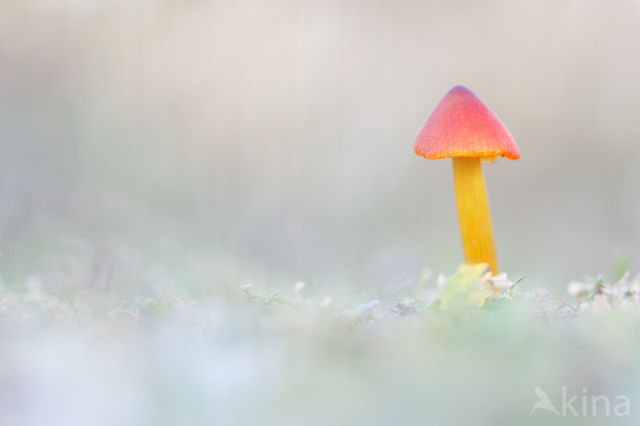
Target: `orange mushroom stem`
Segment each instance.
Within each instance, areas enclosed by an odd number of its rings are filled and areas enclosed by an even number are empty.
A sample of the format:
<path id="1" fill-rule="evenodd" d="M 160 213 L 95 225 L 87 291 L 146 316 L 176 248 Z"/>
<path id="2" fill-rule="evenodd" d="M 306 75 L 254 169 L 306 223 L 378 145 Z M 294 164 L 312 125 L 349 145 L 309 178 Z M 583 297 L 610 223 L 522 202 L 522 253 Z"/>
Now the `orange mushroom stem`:
<path id="1" fill-rule="evenodd" d="M 470 158 L 460 157 L 453 159 L 453 171 L 459 222 L 462 240 L 466 263 L 470 264 L 481 263 L 488 263 L 493 274 L 497 274 L 499 271 L 495 249 L 488 200 L 480 158 Z"/>
<path id="2" fill-rule="evenodd" d="M 499 272 L 494 242 L 488 201 L 482 169 L 483 160 L 505 157 L 518 160 L 520 153 L 510 133 L 493 112 L 470 90 L 463 86 L 456 86 L 448 92 L 438 104 L 421 129 L 416 138 L 414 149 L 417 154 L 429 159 L 452 158 L 457 205 L 462 239 L 466 262 L 470 264 L 487 263 L 494 275 Z"/>

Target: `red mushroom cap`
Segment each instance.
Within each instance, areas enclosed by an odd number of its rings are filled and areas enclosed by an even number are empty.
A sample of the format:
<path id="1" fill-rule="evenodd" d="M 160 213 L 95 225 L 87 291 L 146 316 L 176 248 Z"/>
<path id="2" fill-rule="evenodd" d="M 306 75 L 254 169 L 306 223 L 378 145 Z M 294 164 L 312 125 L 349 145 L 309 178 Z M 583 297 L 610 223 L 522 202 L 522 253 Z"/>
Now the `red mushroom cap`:
<path id="1" fill-rule="evenodd" d="M 459 85 L 453 88 L 442 98 L 417 135 L 414 146 L 414 150 L 417 154 L 430 159 L 438 159 L 450 157 L 494 157 L 501 156 L 513 159 L 519 159 L 520 155 L 515 142 L 510 133 L 495 114 L 467 87 Z"/>

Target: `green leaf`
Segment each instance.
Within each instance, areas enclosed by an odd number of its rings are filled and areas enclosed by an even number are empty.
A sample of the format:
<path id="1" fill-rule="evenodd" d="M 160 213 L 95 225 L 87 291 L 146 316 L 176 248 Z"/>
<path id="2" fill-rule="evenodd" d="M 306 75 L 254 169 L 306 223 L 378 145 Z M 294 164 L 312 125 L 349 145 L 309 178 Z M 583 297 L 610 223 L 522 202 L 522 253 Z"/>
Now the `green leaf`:
<path id="1" fill-rule="evenodd" d="M 473 265 L 463 265 L 459 268 L 458 272 L 446 280 L 443 285 L 439 295 L 440 307 L 443 311 L 462 311 L 482 307 L 486 301 L 494 292 L 488 280 L 490 276 L 490 272 L 487 265 L 483 264 L 477 264 Z"/>

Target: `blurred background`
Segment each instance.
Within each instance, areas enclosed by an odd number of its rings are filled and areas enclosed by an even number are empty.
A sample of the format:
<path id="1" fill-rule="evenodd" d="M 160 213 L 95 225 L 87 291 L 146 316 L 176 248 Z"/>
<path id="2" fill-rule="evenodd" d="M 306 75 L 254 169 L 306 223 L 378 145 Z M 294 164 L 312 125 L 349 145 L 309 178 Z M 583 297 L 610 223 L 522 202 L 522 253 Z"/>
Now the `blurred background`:
<path id="1" fill-rule="evenodd" d="M 637 168 L 640 151 L 640 2 L 582 0 L 394 1 L 366 0 L 3 0 L 0 4 L 0 374 L 0 425 L 149 425 L 274 424 L 280 425 L 470 424 L 603 424 L 603 417 L 561 417 L 545 411 L 528 417 L 540 386 L 557 405 L 563 395 L 627 395 L 636 413 L 640 380 L 637 311 L 620 309 L 607 316 L 589 315 L 553 322 L 561 307 L 529 308 L 523 303 L 471 313 L 470 322 L 442 313 L 402 316 L 393 298 L 416 283 L 426 267 L 434 272 L 428 286 L 435 287 L 437 273 L 451 274 L 463 260 L 449 160 L 429 161 L 413 154 L 414 137 L 441 97 L 454 85 L 466 84 L 492 108 L 512 132 L 520 148 L 521 161 L 502 160 L 485 166 L 500 266 L 527 291 L 541 285 L 563 296 L 568 281 L 601 274 L 615 280 L 625 269 L 640 270 L 640 197 Z M 364 306 L 375 306 L 378 322 L 349 323 L 350 313 Z M 639 424 L 632 416 L 606 419 L 608 424 Z M 549 294 L 541 291 L 523 296 L 546 303 Z M 272 303 L 275 288 L 286 302 Z"/>
<path id="2" fill-rule="evenodd" d="M 640 98 L 640 3 L 636 1 L 388 1 L 242 0 L 238 1 L 8 0 L 0 6 L 0 268 L 4 287 L 20 286 L 33 274 L 53 284 L 129 293 L 179 285 L 194 292 L 217 293 L 249 283 L 276 288 L 302 279 L 313 292 L 387 288 L 415 281 L 423 268 L 450 274 L 462 260 L 450 161 L 428 161 L 415 155 L 412 148 L 417 131 L 445 92 L 457 83 L 469 86 L 491 107 L 513 133 L 522 154 L 519 161 L 503 160 L 485 167 L 501 268 L 515 278 L 526 274 L 528 285 L 561 288 L 571 279 L 602 273 L 610 276 L 617 258 L 637 270 L 640 239 L 640 200 L 637 182 Z"/>

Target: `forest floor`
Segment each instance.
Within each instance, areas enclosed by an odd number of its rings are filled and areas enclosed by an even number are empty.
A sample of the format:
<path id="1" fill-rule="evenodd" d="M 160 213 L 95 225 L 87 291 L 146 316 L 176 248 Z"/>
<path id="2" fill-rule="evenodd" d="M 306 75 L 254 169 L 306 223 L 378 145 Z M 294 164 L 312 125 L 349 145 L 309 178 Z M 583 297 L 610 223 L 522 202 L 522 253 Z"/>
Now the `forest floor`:
<path id="1" fill-rule="evenodd" d="M 196 299 L 182 292 L 169 292 L 162 297 L 119 300 L 94 291 L 76 295 L 72 298 L 49 292 L 35 277 L 20 291 L 0 290 L 0 425 L 161 425 L 178 424 L 201 425 L 272 424 L 276 425 L 501 424 L 637 424 L 635 401 L 640 401 L 640 362 L 640 282 L 628 273 L 613 283 L 600 278 L 569 283 L 566 294 L 554 295 L 543 289 L 525 290 L 518 280 L 510 281 L 504 273 L 492 278 L 483 265 L 463 266 L 449 277 L 426 275 L 394 300 L 337 301 L 327 297 L 316 300 L 306 297 L 303 282 L 281 292 L 262 292 L 247 284 L 226 298 Z"/>

